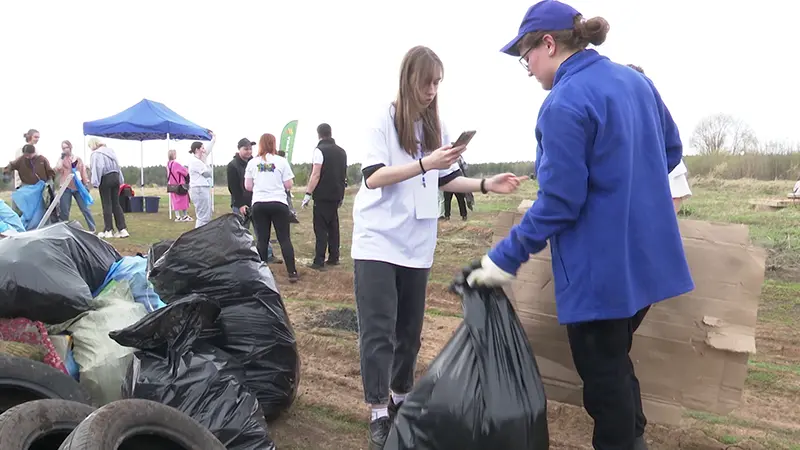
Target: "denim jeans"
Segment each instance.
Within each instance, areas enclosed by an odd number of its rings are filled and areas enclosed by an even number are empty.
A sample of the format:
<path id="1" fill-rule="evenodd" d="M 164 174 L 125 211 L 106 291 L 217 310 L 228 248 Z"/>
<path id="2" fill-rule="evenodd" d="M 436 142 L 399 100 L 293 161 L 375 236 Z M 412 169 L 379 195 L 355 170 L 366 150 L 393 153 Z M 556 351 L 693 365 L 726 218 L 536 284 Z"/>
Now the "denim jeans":
<path id="1" fill-rule="evenodd" d="M 69 221 L 72 199 L 74 198 L 86 222 L 88 229 L 93 232 L 96 231 L 96 225 L 91 212 L 78 191 L 67 188 L 64 192 L 59 203 L 59 219 L 62 221 Z"/>
<path id="2" fill-rule="evenodd" d="M 250 229 L 252 222 L 252 216 L 248 215 L 243 219 L 243 224 L 245 228 Z M 269 243 L 267 251 L 268 255 L 268 259 L 273 259 L 274 255 L 271 243 Z M 241 217 L 241 213 L 238 207 L 232 206 L 232 212 L 237 215 Z M 256 229 L 257 228 L 253 227 L 253 233 L 255 238 L 257 239 L 256 233 Z"/>

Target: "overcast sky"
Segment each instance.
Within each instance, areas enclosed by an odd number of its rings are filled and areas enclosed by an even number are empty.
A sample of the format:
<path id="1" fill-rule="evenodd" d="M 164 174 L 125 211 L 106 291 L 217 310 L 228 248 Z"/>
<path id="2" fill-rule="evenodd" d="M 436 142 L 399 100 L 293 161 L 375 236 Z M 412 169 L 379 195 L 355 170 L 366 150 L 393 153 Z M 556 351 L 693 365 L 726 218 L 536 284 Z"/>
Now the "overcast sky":
<path id="1" fill-rule="evenodd" d="M 81 0 L 48 2 L 28 0 L 21 2 L 3 2 L 0 11 L 0 55 L 3 77 L 0 86 L 0 161 L 8 161 L 23 143 L 22 135 L 29 127 L 40 130 L 39 153 L 56 159 L 61 139 L 70 139 L 77 149 L 83 147 L 82 122 L 110 116 L 146 98 L 162 102 L 188 119 L 218 133 L 214 163 L 226 164 L 242 136 L 255 140 L 266 131 L 278 136 L 288 120 L 299 119 L 294 162 L 309 162 L 316 143 L 316 126 L 322 121 L 332 124 L 334 137 L 356 163 L 363 156 L 364 126 L 396 93 L 400 60 L 409 47 L 420 44 L 431 47 L 442 58 L 446 73 L 439 92 L 442 118 L 454 135 L 466 128 L 479 130 L 464 158 L 472 162 L 532 160 L 535 154 L 534 129 L 537 111 L 546 94 L 515 59 L 498 52 L 515 34 L 531 0 L 503 0 L 483 2 L 436 0 L 375 1 L 361 0 L 230 1 L 174 0 L 123 2 Z M 607 42 L 597 50 L 618 62 L 640 64 L 656 84 L 678 123 L 686 145 L 695 125 L 703 116 L 719 112 L 731 113 L 750 124 L 761 139 L 800 141 L 800 129 L 795 118 L 799 100 L 794 25 L 800 7 L 796 2 L 697 0 L 583 0 L 569 2 L 586 17 L 603 16 L 612 24 Z M 185 162 L 190 142 L 145 142 L 145 165 L 164 164 L 169 144 Z M 139 165 L 139 142 L 109 141 L 124 165 Z"/>

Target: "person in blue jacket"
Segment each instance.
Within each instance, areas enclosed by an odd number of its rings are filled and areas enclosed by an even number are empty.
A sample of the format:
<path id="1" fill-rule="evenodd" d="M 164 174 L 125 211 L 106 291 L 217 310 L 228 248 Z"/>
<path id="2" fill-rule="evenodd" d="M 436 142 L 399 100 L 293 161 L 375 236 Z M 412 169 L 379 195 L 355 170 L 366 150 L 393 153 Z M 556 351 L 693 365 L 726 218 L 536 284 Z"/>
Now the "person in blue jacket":
<path id="1" fill-rule="evenodd" d="M 572 6 L 553 0 L 546 0 L 533 5 L 526 13 L 517 35 L 502 51 L 519 58 L 525 70 L 550 92 L 540 108 L 535 133 L 537 141 L 536 172 L 539 182 L 538 197 L 517 226 L 474 266 L 468 277 L 469 285 L 498 286 L 511 282 L 521 265 L 550 242 L 558 319 L 566 325 L 574 363 L 584 383 L 584 406 L 594 421 L 593 446 L 599 450 L 647 449 L 643 435 L 647 421 L 642 411 L 640 388 L 629 356 L 633 335 L 651 305 L 695 289 L 686 260 L 671 197 L 667 174 L 682 160 L 682 143 L 675 123 L 652 82 L 629 67 L 613 62 L 586 46 L 603 44 L 609 29 L 607 21 L 599 17 L 586 20 Z"/>

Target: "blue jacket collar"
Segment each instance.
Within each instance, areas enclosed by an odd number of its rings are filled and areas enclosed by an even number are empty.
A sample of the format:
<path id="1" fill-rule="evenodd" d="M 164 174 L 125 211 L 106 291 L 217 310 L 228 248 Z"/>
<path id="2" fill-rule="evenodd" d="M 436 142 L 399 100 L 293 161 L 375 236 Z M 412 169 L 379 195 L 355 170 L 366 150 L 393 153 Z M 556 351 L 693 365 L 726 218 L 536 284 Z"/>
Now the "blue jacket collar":
<path id="1" fill-rule="evenodd" d="M 579 72 L 588 66 L 599 60 L 606 59 L 608 58 L 601 55 L 596 51 L 592 49 L 579 51 L 571 56 L 561 64 L 556 73 L 554 78 L 553 87 L 555 87 L 561 79 L 569 75 Z"/>

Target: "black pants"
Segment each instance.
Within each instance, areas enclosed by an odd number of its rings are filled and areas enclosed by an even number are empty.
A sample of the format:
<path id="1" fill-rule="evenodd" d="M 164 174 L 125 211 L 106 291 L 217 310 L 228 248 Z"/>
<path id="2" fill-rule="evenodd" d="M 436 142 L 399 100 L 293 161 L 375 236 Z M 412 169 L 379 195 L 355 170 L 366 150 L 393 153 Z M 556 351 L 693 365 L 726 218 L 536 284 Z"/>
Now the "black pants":
<path id="1" fill-rule="evenodd" d="M 314 264 L 323 266 L 327 249 L 329 262 L 338 262 L 340 257 L 340 240 L 339 219 L 338 212 L 339 202 L 331 201 L 315 201 L 313 207 L 313 227 L 316 239 Z"/>
<path id="2" fill-rule="evenodd" d="M 465 198 L 465 194 L 461 193 L 445 192 L 443 193 L 444 197 L 444 216 L 448 219 L 451 215 L 451 207 L 452 197 L 455 195 L 458 204 L 460 216 L 463 218 L 467 218 L 467 208 Z"/>
<path id="3" fill-rule="evenodd" d="M 641 310 L 631 318 L 625 319 L 596 321 L 567 325 L 567 331 L 574 362 L 584 385 L 583 390 L 584 407 L 594 421 L 593 445 L 596 450 L 632 450 L 636 438 L 644 434 L 645 428 L 647 422 L 643 412 L 639 382 L 635 375 L 633 364 L 629 356 L 634 334 L 642 322 L 649 308 Z"/>
<path id="4" fill-rule="evenodd" d="M 289 274 L 296 273 L 296 267 L 294 251 L 290 235 L 290 220 L 291 214 L 287 205 L 280 202 L 258 202 L 252 205 L 252 217 L 254 225 L 257 242 L 257 248 L 260 256 L 263 261 L 267 262 L 269 258 L 269 248 L 271 229 L 274 226 L 277 237 L 281 250 L 285 265 Z"/>
<path id="5" fill-rule="evenodd" d="M 113 231 L 112 215 L 118 231 L 126 229 L 125 217 L 120 202 L 120 176 L 118 172 L 112 172 L 102 176 L 99 186 L 99 192 L 101 199 L 104 223 L 104 232 L 108 232 Z"/>
<path id="6" fill-rule="evenodd" d="M 354 260 L 354 281 L 359 331 L 361 374 L 365 399 L 368 404 L 379 405 L 388 404 L 390 391 L 400 394 L 409 393 L 413 386 L 416 361 L 421 344 L 421 333 L 423 325 L 427 282 L 430 269 L 417 269 L 398 266 L 389 263 L 369 260 Z"/>

